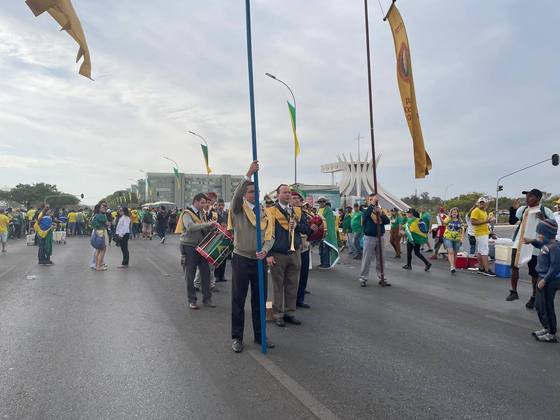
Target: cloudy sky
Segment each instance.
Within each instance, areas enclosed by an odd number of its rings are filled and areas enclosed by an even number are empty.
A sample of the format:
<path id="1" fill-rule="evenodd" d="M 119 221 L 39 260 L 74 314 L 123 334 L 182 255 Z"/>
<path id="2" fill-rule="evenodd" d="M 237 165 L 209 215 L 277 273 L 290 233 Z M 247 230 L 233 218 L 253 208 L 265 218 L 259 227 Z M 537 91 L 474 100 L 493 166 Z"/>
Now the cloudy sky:
<path id="1" fill-rule="evenodd" d="M 92 57 L 94 82 L 76 74 L 79 66 L 73 63 L 78 47 L 67 34 L 59 32 L 56 22 L 46 14 L 35 18 L 22 0 L 3 1 L 0 16 L 0 188 L 41 181 L 55 184 L 67 193 L 85 193 L 88 204 L 131 183 L 129 179 L 143 176 L 138 170 L 171 171 L 170 165 L 162 156 L 174 156 L 183 172 L 201 173 L 204 169 L 198 141 L 185 132 L 190 129 L 204 135 L 210 144 L 211 165 L 216 173 L 244 173 L 251 158 L 244 6 L 243 0 L 186 0 L 155 3 L 147 0 L 73 0 L 85 30 Z M 376 1 L 370 1 L 376 135 L 378 151 L 382 153 L 379 177 L 383 186 L 399 196 L 425 191 L 441 196 L 451 183 L 447 196 L 477 190 L 492 193 L 497 177 L 560 152 L 560 89 L 557 24 L 560 20 L 560 3 L 555 0 L 533 2 L 510 0 L 401 0 L 397 3 L 406 24 L 410 41 L 417 95 L 426 146 L 435 166 L 427 180 L 414 180 L 411 142 L 400 105 L 391 32 Z M 299 182 L 329 184 L 330 175 L 320 174 L 319 165 L 336 160 L 338 153 L 356 153 L 358 133 L 363 137 L 362 152 L 369 150 L 369 130 L 363 8 L 362 0 L 254 0 L 252 13 L 257 122 L 262 183 L 266 190 L 293 178 L 293 147 L 286 102 L 290 95 L 284 87 L 263 75 L 268 71 L 289 83 L 298 97 L 298 129 L 302 151 L 299 161 Z M 560 194 L 560 168 L 544 165 L 504 181 L 505 193 L 512 195 L 534 186 Z M 390 1 L 380 1 L 386 12 Z"/>

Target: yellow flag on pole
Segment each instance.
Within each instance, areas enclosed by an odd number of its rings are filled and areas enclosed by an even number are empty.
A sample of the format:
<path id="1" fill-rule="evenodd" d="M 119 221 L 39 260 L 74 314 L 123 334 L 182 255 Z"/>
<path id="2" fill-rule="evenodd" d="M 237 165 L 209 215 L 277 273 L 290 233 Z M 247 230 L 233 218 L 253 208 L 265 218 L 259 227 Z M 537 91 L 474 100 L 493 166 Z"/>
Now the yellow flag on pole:
<path id="1" fill-rule="evenodd" d="M 83 29 L 79 19 L 74 9 L 70 0 L 26 0 L 26 3 L 36 17 L 47 11 L 61 26 L 61 30 L 65 30 L 79 45 L 79 49 L 76 60 L 77 63 L 83 56 L 83 61 L 79 70 L 79 74 L 91 79 L 91 65 L 90 54 Z"/>
<path id="2" fill-rule="evenodd" d="M 411 58 L 408 39 L 404 23 L 400 14 L 393 1 L 387 16 L 392 31 L 397 59 L 397 76 L 399 89 L 405 115 L 413 142 L 415 169 L 415 178 L 425 178 L 429 173 L 432 167 L 432 162 L 425 148 L 417 107 L 412 70 Z"/>
<path id="3" fill-rule="evenodd" d="M 288 105 L 293 134 L 294 140 L 294 149 L 295 157 L 299 156 L 300 152 L 300 148 L 299 141 L 297 134 L 296 125 L 296 108 L 288 101 Z"/>

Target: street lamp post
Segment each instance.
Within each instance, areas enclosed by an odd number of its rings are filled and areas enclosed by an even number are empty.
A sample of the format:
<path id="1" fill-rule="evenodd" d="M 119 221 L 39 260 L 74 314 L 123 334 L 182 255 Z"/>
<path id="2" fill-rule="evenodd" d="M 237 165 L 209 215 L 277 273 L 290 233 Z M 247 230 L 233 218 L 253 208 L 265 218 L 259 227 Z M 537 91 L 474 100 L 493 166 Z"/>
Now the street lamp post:
<path id="1" fill-rule="evenodd" d="M 292 97 L 294 105 L 294 107 L 297 113 L 297 110 L 296 99 L 294 94 L 291 88 L 283 81 L 279 79 L 275 76 L 267 72 L 265 75 L 282 84 L 288 89 Z M 294 150 L 294 183 L 297 187 L 297 156 Z"/>
<path id="2" fill-rule="evenodd" d="M 454 185 L 455 184 L 450 184 L 446 186 L 444 190 L 444 196 L 443 200 L 444 204 L 445 204 L 447 197 L 447 193 L 448 189 Z"/>
<path id="3" fill-rule="evenodd" d="M 558 154 L 553 154 L 551 157 L 533 164 L 504 175 L 497 180 L 496 185 L 496 190 L 495 217 L 498 218 L 499 205 L 498 207 L 499 192 L 504 188 L 500 185 L 500 181 L 512 175 L 516 174 L 525 170 L 544 163 L 551 161 L 553 166 L 558 166 L 559 160 Z"/>

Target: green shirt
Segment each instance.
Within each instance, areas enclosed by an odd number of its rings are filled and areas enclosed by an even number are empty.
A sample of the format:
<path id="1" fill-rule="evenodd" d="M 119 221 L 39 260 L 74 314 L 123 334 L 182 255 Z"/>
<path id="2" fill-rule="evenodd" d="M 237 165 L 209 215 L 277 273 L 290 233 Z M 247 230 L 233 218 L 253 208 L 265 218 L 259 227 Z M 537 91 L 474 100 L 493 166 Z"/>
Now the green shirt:
<path id="1" fill-rule="evenodd" d="M 351 227 L 352 218 L 350 214 L 346 214 L 343 220 L 343 232 L 346 233 L 352 233 L 352 225 Z"/>
<path id="2" fill-rule="evenodd" d="M 96 214 L 93 218 L 91 224 L 92 228 L 95 229 L 104 229 L 106 228 L 107 218 L 106 214 Z"/>
<path id="3" fill-rule="evenodd" d="M 358 212 L 352 212 L 351 217 L 351 227 L 352 233 L 362 233 L 362 214 L 359 210 Z"/>
<path id="4" fill-rule="evenodd" d="M 391 228 L 397 228 L 401 225 L 402 225 L 405 220 L 405 219 L 400 216 L 400 215 L 396 215 L 398 216 L 391 217 Z"/>

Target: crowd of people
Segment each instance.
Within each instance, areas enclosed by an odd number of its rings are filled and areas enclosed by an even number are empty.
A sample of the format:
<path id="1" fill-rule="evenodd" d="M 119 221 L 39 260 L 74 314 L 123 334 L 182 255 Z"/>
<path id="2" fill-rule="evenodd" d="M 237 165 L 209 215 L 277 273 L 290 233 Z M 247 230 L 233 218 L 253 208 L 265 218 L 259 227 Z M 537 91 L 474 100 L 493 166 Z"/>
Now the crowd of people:
<path id="1" fill-rule="evenodd" d="M 401 268 L 412 271 L 413 255 L 422 263 L 425 271 L 429 271 L 443 246 L 452 276 L 457 272 L 457 259 L 465 241 L 468 237 L 468 255 L 478 257 L 478 273 L 487 276 L 495 276 L 489 260 L 490 239 L 495 237 L 496 218 L 488 208 L 488 202 L 483 196 L 463 215 L 458 208 L 439 208 L 434 219 L 427 209 L 382 209 L 377 195 L 370 194 L 362 205 L 358 202 L 335 213 L 325 196 L 317 198 L 318 208 L 311 206 L 298 191 L 285 184 L 276 187 L 274 200 L 267 196 L 263 205 L 255 202 L 255 192 L 252 177 L 259 168 L 258 162 L 252 162 L 244 179 L 236 188 L 228 210 L 225 202 L 214 193 L 197 194 L 188 208 L 183 209 L 119 207 L 110 211 L 107 202 L 101 201 L 91 210 L 51 209 L 47 204 L 37 209 L 0 211 L 0 241 L 4 253 L 9 233 L 16 238 L 24 234 L 34 234 L 38 249 L 39 265 L 52 265 L 52 233 L 64 229 L 68 235 L 89 235 L 92 248 L 90 267 L 98 272 L 108 270 L 104 260 L 107 247 L 112 241 L 122 250 L 122 261 L 118 268 L 127 269 L 130 262 L 129 239 L 151 240 L 155 232 L 163 245 L 168 232 L 180 234 L 181 261 L 185 274 L 187 308 L 199 310 L 198 294 L 202 294 L 202 307 L 215 308 L 212 298 L 217 282 L 224 282 L 227 261 L 231 260 L 232 284 L 231 331 L 233 352 L 242 352 L 244 345 L 244 306 L 250 288 L 253 335 L 255 343 L 262 343 L 259 294 L 258 261 L 263 261 L 266 288 L 269 275 L 272 286 L 272 320 L 279 327 L 303 324 L 296 310 L 311 308 L 305 301 L 312 248 L 317 247 L 320 261 L 318 269 L 332 269 L 338 260 L 340 251 L 347 248 L 350 256 L 361 264 L 358 280 L 361 287 L 367 287 L 371 265 L 375 264 L 377 280 L 381 286 L 390 286 L 384 275 L 385 233 L 389 231 L 389 243 L 397 260 L 403 257 L 403 245 L 406 252 L 406 263 Z M 517 289 L 521 264 L 527 264 L 532 282 L 532 294 L 525 306 L 529 309 L 536 308 L 543 328 L 532 333 L 538 341 L 557 342 L 554 303 L 555 290 L 560 286 L 560 250 L 559 245 L 560 199 L 554 212 L 541 204 L 542 192 L 536 189 L 524 192 L 527 204 L 522 206 L 517 199 L 510 209 L 509 223 L 516 226 L 513 238 L 511 261 L 511 290 L 505 301 L 519 300 Z M 196 249 L 212 233 L 232 238 L 231 257 L 212 262 Z M 262 248 L 258 250 L 256 238 L 258 228 L 262 238 Z M 274 343 L 267 339 L 267 347 L 274 348 Z"/>

